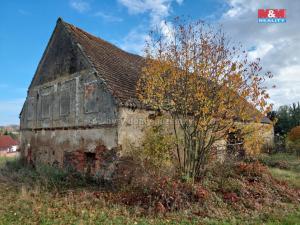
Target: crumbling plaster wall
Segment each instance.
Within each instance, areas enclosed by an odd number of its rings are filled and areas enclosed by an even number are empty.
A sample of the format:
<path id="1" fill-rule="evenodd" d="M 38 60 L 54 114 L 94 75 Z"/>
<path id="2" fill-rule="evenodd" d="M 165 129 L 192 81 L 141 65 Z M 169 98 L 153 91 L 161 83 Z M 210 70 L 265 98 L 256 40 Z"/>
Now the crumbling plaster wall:
<path id="1" fill-rule="evenodd" d="M 131 109 L 122 107 L 124 108 L 119 108 L 118 130 L 118 144 L 122 146 L 122 150 L 126 152 L 128 150 L 133 146 L 137 146 L 141 144 L 143 139 L 145 130 L 150 126 L 154 124 L 163 124 L 167 132 L 173 132 L 173 122 L 170 118 L 166 117 L 162 118 L 161 117 L 157 117 L 153 120 L 154 111 L 149 111 L 141 109 Z M 250 124 L 252 128 L 251 131 L 256 132 L 255 136 L 261 139 L 262 146 L 273 146 L 274 142 L 274 132 L 273 125 L 271 124 L 256 123 L 252 122 Z M 226 139 L 222 139 L 217 141 L 214 145 L 216 156 L 222 161 L 224 160 L 226 155 L 227 141 Z M 248 123 L 243 123 L 237 122 L 236 125 L 245 127 L 250 125 Z M 177 124 L 177 131 L 180 136 L 180 131 L 179 124 Z M 247 152 L 252 152 L 248 149 L 246 149 Z"/>
<path id="2" fill-rule="evenodd" d="M 40 85 L 35 86 L 30 89 L 21 116 L 21 147 L 23 156 L 33 163 L 45 163 L 52 165 L 64 166 L 67 164 L 71 164 L 79 170 L 83 171 L 87 169 L 84 163 L 88 157 L 92 156 L 96 162 L 90 169 L 95 172 L 97 167 L 100 167 L 100 157 L 105 157 L 103 151 L 107 152 L 116 150 L 118 146 L 117 123 L 117 118 L 118 110 L 115 101 L 111 95 L 106 89 L 103 83 L 94 70 L 85 70 L 70 75 L 61 77 L 53 81 Z"/>
<path id="3" fill-rule="evenodd" d="M 21 117 L 21 129 L 32 129 L 59 128 L 79 126 L 91 126 L 109 124 L 115 124 L 117 117 L 117 108 L 114 100 L 110 93 L 105 88 L 102 82 L 97 76 L 93 70 L 86 70 L 74 74 L 60 78 L 42 85 L 36 86 L 29 90 Z"/>
<path id="4" fill-rule="evenodd" d="M 119 109 L 118 120 L 118 142 L 119 146 L 122 146 L 122 152 L 126 152 L 128 149 L 129 151 L 132 146 L 139 146 L 142 142 L 144 137 L 144 133 L 147 128 L 153 123 L 153 119 L 148 118 L 156 112 L 148 110 L 140 109 L 132 109 L 124 107 L 120 107 Z"/>

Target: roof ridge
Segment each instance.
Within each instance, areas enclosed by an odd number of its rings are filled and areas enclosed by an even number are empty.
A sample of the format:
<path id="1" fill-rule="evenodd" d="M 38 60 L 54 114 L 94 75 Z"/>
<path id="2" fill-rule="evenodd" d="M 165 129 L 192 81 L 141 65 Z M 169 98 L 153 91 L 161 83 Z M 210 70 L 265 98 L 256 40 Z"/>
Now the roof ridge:
<path id="1" fill-rule="evenodd" d="M 120 51 L 126 54 L 128 54 L 134 56 L 143 58 L 143 57 L 139 55 L 134 53 L 128 52 L 124 50 L 112 43 L 107 41 L 102 38 L 87 32 L 88 31 L 83 30 L 83 29 L 76 26 L 72 24 L 65 21 L 64 22 L 60 16 L 57 21 L 57 22 L 61 22 L 67 26 L 74 28 L 79 31 L 84 35 L 89 38 L 95 38 L 101 41 L 110 46 L 114 47 L 115 49 Z"/>
<path id="2" fill-rule="evenodd" d="M 81 50 L 94 69 L 98 72 L 97 74 L 103 81 L 110 92 L 116 99 L 116 100 L 122 104 L 132 98 L 136 98 L 136 87 L 137 81 L 141 73 L 141 69 L 144 62 L 144 58 L 136 54 L 130 53 L 125 51 L 113 44 L 89 33 L 69 23 L 65 22 L 61 19 L 58 19 L 57 23 L 62 23 L 65 28 L 67 29 L 75 43 L 79 44 Z"/>
<path id="3" fill-rule="evenodd" d="M 95 64 L 92 60 L 91 58 L 85 51 L 80 44 L 76 38 L 72 33 L 73 32 L 71 28 L 70 30 L 69 27 L 74 27 L 75 29 L 79 29 L 83 32 L 86 37 L 88 36 L 84 33 L 88 33 L 73 25 L 63 21 L 63 20 L 59 18 L 58 21 L 59 22 L 60 22 L 63 24 L 70 36 L 72 41 L 74 41 L 76 46 L 77 46 L 87 60 L 88 62 L 92 67 L 95 71 L 96 74 L 101 80 L 109 92 L 113 95 L 114 95 L 113 91 L 109 86 L 106 81 L 99 73 L 96 68 Z M 115 96 L 117 99 L 117 101 L 121 101 L 120 100 Z"/>

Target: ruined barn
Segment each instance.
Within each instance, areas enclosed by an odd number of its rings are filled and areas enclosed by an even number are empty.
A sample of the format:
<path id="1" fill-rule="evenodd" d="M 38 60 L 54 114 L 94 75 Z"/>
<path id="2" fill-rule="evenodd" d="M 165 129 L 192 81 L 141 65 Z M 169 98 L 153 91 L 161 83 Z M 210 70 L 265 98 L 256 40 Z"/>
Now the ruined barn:
<path id="1" fill-rule="evenodd" d="M 82 172 L 94 174 L 98 173 L 106 177 L 111 176 L 117 161 L 128 140 L 136 142 L 143 137 L 143 124 L 152 112 L 139 107 L 136 94 L 136 86 L 144 61 L 142 57 L 129 53 L 66 22 L 59 18 L 45 51 L 42 57 L 29 87 L 27 97 L 20 115 L 21 145 L 22 156 L 29 162 L 33 164 L 42 163 L 62 167 L 70 166 Z M 267 138 L 272 139 L 272 131 Z"/>

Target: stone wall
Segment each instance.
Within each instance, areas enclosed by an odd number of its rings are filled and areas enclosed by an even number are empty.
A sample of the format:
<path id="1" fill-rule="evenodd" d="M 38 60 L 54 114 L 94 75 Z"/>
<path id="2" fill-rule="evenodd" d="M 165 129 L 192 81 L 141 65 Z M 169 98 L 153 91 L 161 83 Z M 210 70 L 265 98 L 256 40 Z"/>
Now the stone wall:
<path id="1" fill-rule="evenodd" d="M 133 110 L 128 108 L 122 107 L 120 109 L 119 107 L 118 128 L 118 143 L 121 147 L 122 145 L 122 150 L 125 151 L 133 145 L 137 146 L 140 145 L 142 140 L 143 140 L 144 136 L 145 129 L 150 126 L 151 120 L 150 122 L 149 115 L 150 115 L 154 113 L 153 111 L 148 111 L 140 109 L 137 109 Z"/>
<path id="2" fill-rule="evenodd" d="M 130 149 L 132 145 L 136 146 L 140 145 L 143 139 L 145 130 L 149 127 L 154 124 L 163 124 L 167 132 L 173 132 L 173 123 L 169 117 L 161 119 L 160 117 L 155 118 L 155 112 L 138 109 L 134 110 L 126 108 L 119 108 L 118 133 L 118 144 L 122 146 L 122 150 Z M 274 144 L 274 132 L 273 125 L 271 124 L 256 123 L 236 123 L 237 126 L 247 127 L 248 126 L 252 127 L 251 130 L 254 134 L 254 136 L 259 138 L 259 140 L 261 147 L 266 146 L 272 147 Z M 216 155 L 219 159 L 224 160 L 226 151 L 227 143 L 227 139 L 217 141 L 214 145 Z M 179 125 L 177 123 L 178 129 L 178 134 L 180 135 Z M 249 153 L 251 152 L 250 148 L 245 150 Z M 249 148 L 248 144 L 244 147 Z M 249 133 L 249 137 L 253 134 Z"/>
<path id="3" fill-rule="evenodd" d="M 24 131 L 21 133 L 22 150 L 22 154 L 28 162 L 37 165 L 44 164 L 61 167 L 71 167 L 85 173 L 88 172 L 95 174 L 100 171 L 100 168 L 107 168 L 109 162 L 112 162 L 117 155 L 117 126 L 112 126 L 110 127 L 106 127 L 91 129 L 78 129 L 56 130 Z"/>
<path id="4" fill-rule="evenodd" d="M 22 155 L 31 163 L 37 164 L 44 163 L 51 165 L 65 166 L 69 165 L 83 172 L 90 170 L 91 174 L 100 168 L 101 158 L 98 150 L 104 151 L 113 151 L 118 148 L 117 133 L 117 117 L 118 111 L 115 101 L 109 92 L 105 88 L 104 84 L 93 70 L 84 70 L 70 75 L 61 77 L 45 84 L 35 86 L 30 89 L 21 114 L 21 145 Z"/>
<path id="5" fill-rule="evenodd" d="M 33 87 L 29 91 L 21 115 L 21 130 L 28 129 L 65 128 L 72 127 L 91 126 L 116 123 L 117 115 L 117 108 L 114 100 L 110 93 L 106 90 L 104 85 L 93 70 L 85 70 L 68 76 L 62 77 L 51 82 Z"/>

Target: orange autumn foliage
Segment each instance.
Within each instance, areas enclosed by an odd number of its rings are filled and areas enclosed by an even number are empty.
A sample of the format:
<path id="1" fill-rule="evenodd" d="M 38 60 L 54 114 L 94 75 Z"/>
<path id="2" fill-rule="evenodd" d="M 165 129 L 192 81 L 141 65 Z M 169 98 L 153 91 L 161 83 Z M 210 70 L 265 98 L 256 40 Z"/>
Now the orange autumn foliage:
<path id="1" fill-rule="evenodd" d="M 288 139 L 291 141 L 295 141 L 300 140 L 300 126 L 297 126 L 292 129 L 291 130 L 288 135 Z"/>

